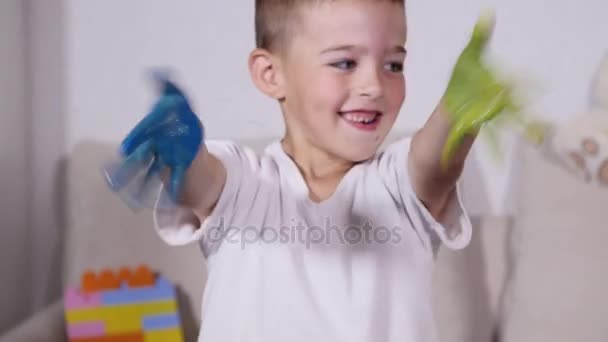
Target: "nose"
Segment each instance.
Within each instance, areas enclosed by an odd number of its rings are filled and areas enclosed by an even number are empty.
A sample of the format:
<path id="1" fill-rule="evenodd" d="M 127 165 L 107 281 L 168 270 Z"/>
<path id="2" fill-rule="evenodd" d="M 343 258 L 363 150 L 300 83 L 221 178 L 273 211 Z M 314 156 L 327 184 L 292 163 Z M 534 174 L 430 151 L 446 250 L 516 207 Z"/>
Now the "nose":
<path id="1" fill-rule="evenodd" d="M 361 70 L 357 90 L 359 96 L 366 97 L 371 99 L 375 99 L 380 98 L 383 94 L 382 76 L 380 72 L 374 67 L 370 67 L 363 69 L 364 68 L 359 69 Z"/>

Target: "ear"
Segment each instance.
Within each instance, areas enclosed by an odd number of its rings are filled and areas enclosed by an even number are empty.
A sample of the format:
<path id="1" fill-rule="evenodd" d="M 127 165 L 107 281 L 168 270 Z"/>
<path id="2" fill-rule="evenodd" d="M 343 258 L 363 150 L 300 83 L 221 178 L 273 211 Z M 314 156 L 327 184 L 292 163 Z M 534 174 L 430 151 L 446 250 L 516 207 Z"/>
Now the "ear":
<path id="1" fill-rule="evenodd" d="M 249 55 L 249 69 L 251 77 L 257 88 L 267 95 L 277 100 L 281 100 L 285 97 L 284 88 L 283 76 L 281 72 L 281 67 L 278 58 L 265 49 L 256 49 Z"/>

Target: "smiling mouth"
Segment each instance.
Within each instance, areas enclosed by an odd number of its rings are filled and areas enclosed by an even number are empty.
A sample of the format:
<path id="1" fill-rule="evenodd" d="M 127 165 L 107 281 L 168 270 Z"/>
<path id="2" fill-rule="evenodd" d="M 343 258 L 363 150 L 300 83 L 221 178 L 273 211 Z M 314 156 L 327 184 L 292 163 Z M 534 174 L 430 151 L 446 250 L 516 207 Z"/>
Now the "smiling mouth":
<path id="1" fill-rule="evenodd" d="M 352 110 L 354 111 L 337 112 L 345 121 L 354 126 L 358 128 L 365 129 L 374 129 L 379 122 L 382 115 L 382 113 L 378 111 L 368 110 Z"/>

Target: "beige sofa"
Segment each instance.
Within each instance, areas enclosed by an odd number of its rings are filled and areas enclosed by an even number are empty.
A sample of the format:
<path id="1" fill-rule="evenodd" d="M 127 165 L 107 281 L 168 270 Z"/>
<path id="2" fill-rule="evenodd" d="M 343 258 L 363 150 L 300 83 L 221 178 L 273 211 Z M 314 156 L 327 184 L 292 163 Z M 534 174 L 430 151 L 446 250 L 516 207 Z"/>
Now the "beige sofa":
<path id="1" fill-rule="evenodd" d="M 442 340 L 451 342 L 528 341 L 608 341 L 608 325 L 603 322 L 608 315 L 608 267 L 606 261 L 605 241 L 608 236 L 608 190 L 584 185 L 560 170 L 539 159 L 535 152 L 524 150 L 519 172 L 522 180 L 519 191 L 520 214 L 512 218 L 474 215 L 475 234 L 471 246 L 463 251 L 440 250 L 437 261 L 435 295 L 437 317 Z M 67 176 L 68 181 L 63 266 L 63 280 L 65 284 L 77 284 L 81 273 L 88 268 L 116 267 L 146 263 L 178 284 L 180 291 L 180 306 L 187 341 L 195 341 L 200 314 L 200 304 L 205 278 L 205 264 L 195 244 L 176 249 L 165 245 L 152 230 L 150 212 L 134 214 L 106 189 L 99 172 L 99 163 L 113 155 L 116 146 L 86 141 L 77 146 L 68 159 Z M 58 301 L 0 337 L 0 342 L 65 341 L 62 306 Z M 474 202 L 478 209 L 485 201 L 479 188 L 479 177 L 474 166 L 468 166 L 463 182 L 466 202 Z M 259 150 L 267 141 L 243 142 Z"/>

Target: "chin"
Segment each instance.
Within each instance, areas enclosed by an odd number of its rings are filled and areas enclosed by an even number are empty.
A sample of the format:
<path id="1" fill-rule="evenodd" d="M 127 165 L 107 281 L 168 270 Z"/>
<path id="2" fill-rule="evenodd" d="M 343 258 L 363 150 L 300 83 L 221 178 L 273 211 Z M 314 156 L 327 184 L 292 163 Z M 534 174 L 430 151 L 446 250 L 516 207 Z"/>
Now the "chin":
<path id="1" fill-rule="evenodd" d="M 375 126 L 374 129 L 361 129 L 342 122 L 334 126 L 330 125 L 317 127 L 321 133 L 311 140 L 320 142 L 323 149 L 330 153 L 335 157 L 355 163 L 362 162 L 374 157 L 387 135 L 390 128 L 390 122 L 387 121 L 380 125 Z"/>
<path id="2" fill-rule="evenodd" d="M 377 142 L 378 143 L 373 142 L 348 144 L 347 146 L 342 145 L 337 149 L 336 153 L 339 157 L 352 162 L 356 163 L 365 161 L 371 158 L 376 154 L 381 143 L 381 141 Z"/>

